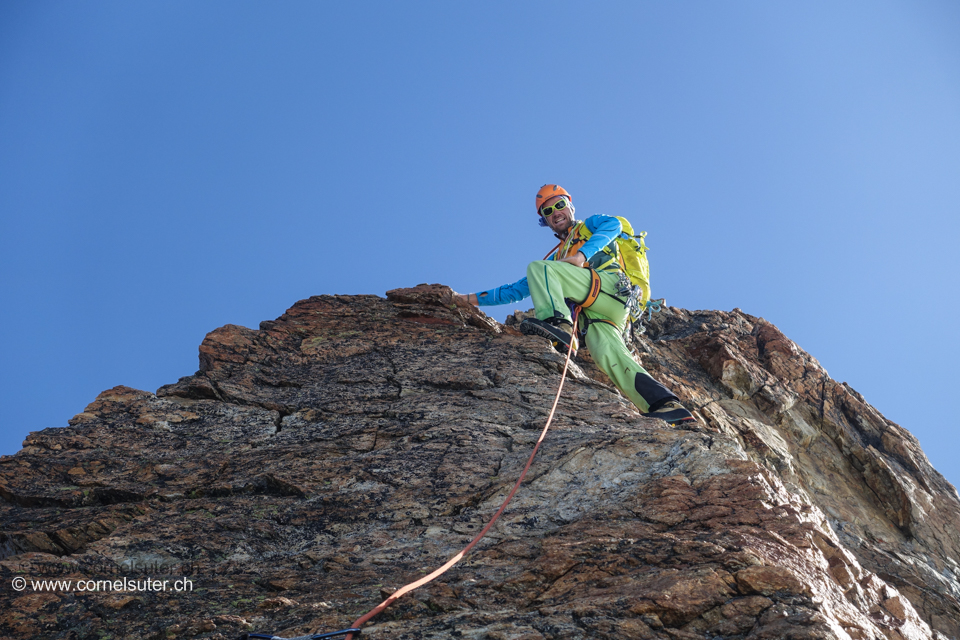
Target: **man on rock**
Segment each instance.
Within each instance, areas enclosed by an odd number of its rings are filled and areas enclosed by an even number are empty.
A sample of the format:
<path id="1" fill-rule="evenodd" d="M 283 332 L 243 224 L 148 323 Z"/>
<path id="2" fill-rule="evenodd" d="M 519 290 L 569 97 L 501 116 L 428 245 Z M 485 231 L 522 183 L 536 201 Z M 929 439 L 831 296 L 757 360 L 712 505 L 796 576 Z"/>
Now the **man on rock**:
<path id="1" fill-rule="evenodd" d="M 623 333 L 629 315 L 624 299 L 619 296 L 622 266 L 616 258 L 617 244 L 622 228 L 620 221 L 612 216 L 594 215 L 580 222 L 574 219 L 575 210 L 570 194 L 558 185 L 549 184 L 542 187 L 536 195 L 536 208 L 540 225 L 549 227 L 561 242 L 546 258 L 529 264 L 526 277 L 516 282 L 477 293 L 458 295 L 473 305 L 486 306 L 517 302 L 531 295 L 537 316 L 523 320 L 519 328 L 524 334 L 546 336 L 562 353 L 571 348 L 576 353 L 577 337 L 572 334 L 572 317 L 566 300 L 579 304 L 595 298 L 581 313 L 578 325 L 587 347 L 598 366 L 639 409 L 643 415 L 662 419 L 673 425 L 694 421 L 692 414 L 682 406 L 675 395 L 649 375 L 634 358 L 624 342 Z"/>

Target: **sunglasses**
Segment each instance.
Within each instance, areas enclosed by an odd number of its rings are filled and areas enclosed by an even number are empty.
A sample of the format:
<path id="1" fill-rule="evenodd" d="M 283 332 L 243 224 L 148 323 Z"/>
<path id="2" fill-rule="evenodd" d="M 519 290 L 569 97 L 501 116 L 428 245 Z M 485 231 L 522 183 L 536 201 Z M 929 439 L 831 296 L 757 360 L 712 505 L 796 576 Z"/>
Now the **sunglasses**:
<path id="1" fill-rule="evenodd" d="M 553 205 L 541 208 L 540 213 L 544 218 L 548 217 L 556 211 L 560 211 L 566 208 L 569 203 L 564 199 L 562 199 Z"/>

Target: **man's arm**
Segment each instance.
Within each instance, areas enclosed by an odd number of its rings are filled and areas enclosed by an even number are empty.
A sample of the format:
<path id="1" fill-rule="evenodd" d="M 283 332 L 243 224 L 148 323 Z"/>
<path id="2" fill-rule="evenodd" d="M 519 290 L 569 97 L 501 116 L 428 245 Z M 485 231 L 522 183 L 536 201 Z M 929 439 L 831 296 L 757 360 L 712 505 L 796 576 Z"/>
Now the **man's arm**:
<path id="1" fill-rule="evenodd" d="M 465 294 L 456 294 L 462 299 L 472 304 L 479 306 L 490 306 L 518 302 L 530 296 L 530 292 L 526 276 L 520 280 L 511 284 L 502 285 L 493 289 L 477 293 Z"/>
<path id="2" fill-rule="evenodd" d="M 577 267 L 582 267 L 586 261 L 586 258 L 582 252 L 578 251 L 575 255 L 560 259 L 559 262 L 566 262 L 572 264 Z"/>
<path id="3" fill-rule="evenodd" d="M 622 226 L 619 220 L 615 217 L 602 215 L 595 215 L 586 219 L 585 223 L 588 229 L 592 234 L 588 241 L 582 246 L 580 250 L 584 255 L 586 260 L 588 260 L 605 247 L 622 233 Z"/>

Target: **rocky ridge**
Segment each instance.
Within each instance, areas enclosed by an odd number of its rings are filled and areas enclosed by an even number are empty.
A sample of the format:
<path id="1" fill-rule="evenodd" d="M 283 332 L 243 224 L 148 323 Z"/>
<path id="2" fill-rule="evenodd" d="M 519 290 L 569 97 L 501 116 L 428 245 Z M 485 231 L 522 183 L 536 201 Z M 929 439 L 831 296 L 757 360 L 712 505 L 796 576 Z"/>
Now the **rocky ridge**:
<path id="1" fill-rule="evenodd" d="M 440 565 L 473 537 L 509 491 L 540 432 L 558 383 L 563 360 L 544 340 L 520 334 L 455 299 L 447 287 L 423 285 L 378 296 L 319 296 L 304 300 L 257 330 L 229 325 L 209 333 L 200 347 L 200 371 L 155 393 L 119 387 L 104 392 L 64 428 L 32 432 L 17 455 L 0 458 L 0 567 L 4 582 L 0 636 L 10 638 L 233 638 L 252 630 L 290 636 L 343 628 L 394 589 Z M 638 415 L 583 354 L 572 365 L 556 421 L 512 506 L 475 552 L 436 582 L 403 599 L 364 629 L 364 637 L 509 639 L 960 638 L 960 500 L 955 489 L 931 466 L 911 433 L 881 416 L 854 389 L 831 380 L 822 367 L 767 321 L 744 313 L 666 308 L 634 343 L 646 367 L 697 412 L 699 426 L 684 431 Z M 189 576 L 191 590 L 34 589 L 31 580 L 179 579 Z M 16 577 L 27 578 L 24 591 L 9 588 Z"/>

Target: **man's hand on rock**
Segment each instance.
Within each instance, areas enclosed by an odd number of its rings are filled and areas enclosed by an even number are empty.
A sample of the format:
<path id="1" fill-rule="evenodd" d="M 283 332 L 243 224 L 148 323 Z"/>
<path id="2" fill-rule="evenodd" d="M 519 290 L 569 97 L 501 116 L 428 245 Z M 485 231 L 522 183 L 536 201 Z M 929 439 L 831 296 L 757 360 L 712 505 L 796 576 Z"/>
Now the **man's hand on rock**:
<path id="1" fill-rule="evenodd" d="M 473 293 L 469 294 L 454 294 L 459 298 L 464 301 L 475 306 L 479 306 L 477 295 Z"/>
<path id="2" fill-rule="evenodd" d="M 579 252 L 573 256 L 567 257 L 560 260 L 560 261 L 565 262 L 572 264 L 577 267 L 582 267 L 586 261 L 585 255 L 581 252 Z"/>

